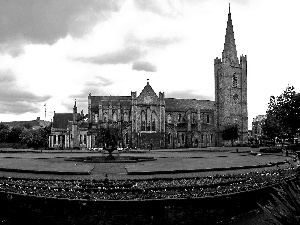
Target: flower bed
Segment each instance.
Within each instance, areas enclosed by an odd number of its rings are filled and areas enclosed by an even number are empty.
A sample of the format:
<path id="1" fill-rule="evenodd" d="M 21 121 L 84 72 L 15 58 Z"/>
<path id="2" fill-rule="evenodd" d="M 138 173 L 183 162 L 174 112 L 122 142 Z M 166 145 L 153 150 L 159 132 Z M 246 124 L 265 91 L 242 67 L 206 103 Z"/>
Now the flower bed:
<path id="1" fill-rule="evenodd" d="M 268 170 L 260 172 L 250 172 L 241 174 L 227 175 L 218 175 L 212 176 L 191 178 L 169 179 L 127 180 L 70 180 L 66 181 L 58 180 L 51 180 L 4 178 L 0 178 L 0 191 L 2 192 L 53 198 L 82 199 L 86 199 L 94 201 L 103 200 L 133 200 L 156 199 L 198 198 L 212 196 L 217 196 L 221 195 L 253 190 L 269 186 L 277 183 L 288 177 L 292 176 L 296 173 L 290 168 L 285 169 Z"/>

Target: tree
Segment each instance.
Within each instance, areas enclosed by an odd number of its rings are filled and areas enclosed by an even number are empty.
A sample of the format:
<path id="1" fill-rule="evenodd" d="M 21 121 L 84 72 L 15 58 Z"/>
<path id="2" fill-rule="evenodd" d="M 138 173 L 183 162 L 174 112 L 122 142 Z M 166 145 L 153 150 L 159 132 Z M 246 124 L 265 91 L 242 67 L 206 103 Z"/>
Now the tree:
<path id="1" fill-rule="evenodd" d="M 20 143 L 21 139 L 20 136 L 24 128 L 19 126 L 15 126 L 17 127 L 12 127 L 9 133 L 7 138 L 7 142 L 12 143 L 14 143 L 14 147 L 16 143 Z"/>
<path id="2" fill-rule="evenodd" d="M 7 141 L 7 137 L 8 137 L 10 131 L 9 130 L 9 126 L 1 122 L 0 125 L 0 142 L 2 143 Z"/>
<path id="3" fill-rule="evenodd" d="M 20 136 L 21 140 L 21 143 L 26 145 L 28 148 L 32 148 L 37 149 L 43 147 L 44 147 L 47 145 L 48 137 L 47 132 L 45 129 L 45 128 L 34 130 L 36 129 L 24 129 Z"/>
<path id="4" fill-rule="evenodd" d="M 96 143 L 102 143 L 104 146 L 104 150 L 108 151 L 109 155 L 108 157 L 111 159 L 113 159 L 112 152 L 117 149 L 119 139 L 120 141 L 121 139 L 120 129 L 113 127 L 107 127 L 105 128 L 101 128 L 101 129 L 96 139 Z"/>
<path id="5" fill-rule="evenodd" d="M 238 130 L 238 126 L 234 124 L 230 125 L 225 126 L 225 127 L 222 132 L 222 136 L 223 140 L 226 140 L 231 141 L 232 147 L 235 139 L 236 140 L 237 139 L 239 135 Z"/>
<path id="6" fill-rule="evenodd" d="M 300 94 L 295 92 L 293 86 L 288 86 L 284 92 L 276 98 L 273 96 L 270 97 L 270 100 L 266 114 L 266 118 L 262 126 L 263 131 L 265 135 L 269 138 L 274 140 L 277 137 L 282 139 L 284 137 L 292 138 L 300 127 Z"/>

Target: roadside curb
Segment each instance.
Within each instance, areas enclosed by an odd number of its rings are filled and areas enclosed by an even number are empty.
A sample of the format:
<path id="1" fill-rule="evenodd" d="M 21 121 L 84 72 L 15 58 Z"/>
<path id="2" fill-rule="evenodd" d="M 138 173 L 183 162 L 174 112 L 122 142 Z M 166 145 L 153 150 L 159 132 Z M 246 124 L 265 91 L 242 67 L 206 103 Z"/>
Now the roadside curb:
<path id="1" fill-rule="evenodd" d="M 56 171 L 34 170 L 21 169 L 11 168 L 2 168 L 4 167 L 0 168 L 0 171 L 7 172 L 27 173 L 40 174 L 46 174 L 63 175 L 90 175 L 92 170 L 94 169 L 94 168 L 90 171 L 75 172 L 73 171 Z"/>
<path id="2" fill-rule="evenodd" d="M 281 165 L 286 163 L 288 162 L 282 161 L 280 162 L 271 163 L 260 165 L 261 164 L 255 165 L 242 166 L 230 167 L 226 167 L 206 168 L 197 169 L 185 170 L 172 170 L 166 171 L 168 170 L 154 171 L 128 171 L 126 167 L 125 168 L 127 172 L 127 175 L 146 175 L 165 174 L 170 174 L 185 173 L 202 172 L 221 171 L 232 170 L 247 169 L 256 168 L 271 167 L 277 165 Z"/>

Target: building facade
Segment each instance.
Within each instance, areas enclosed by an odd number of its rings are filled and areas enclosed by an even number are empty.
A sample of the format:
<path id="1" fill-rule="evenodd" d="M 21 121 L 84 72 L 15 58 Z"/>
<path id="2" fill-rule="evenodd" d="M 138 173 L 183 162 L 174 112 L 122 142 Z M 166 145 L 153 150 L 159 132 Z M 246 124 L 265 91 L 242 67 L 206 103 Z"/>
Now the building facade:
<path id="1" fill-rule="evenodd" d="M 223 142 L 221 133 L 226 125 L 235 124 L 238 126 L 240 135 L 239 140 L 240 143 L 247 143 L 248 131 L 247 92 L 247 57 L 242 55 L 238 60 L 235 42 L 231 14 L 229 9 L 224 48 L 222 55 L 222 59 L 217 58 L 214 60 L 215 94 L 215 101 L 205 100 L 187 99 L 165 98 L 164 92 L 155 93 L 148 81 L 141 93 L 133 92 L 128 96 L 94 96 L 90 94 L 88 97 L 88 113 L 85 117 L 82 113 L 77 113 L 76 101 L 73 109 L 73 113 L 54 113 L 52 132 L 49 138 L 49 147 L 54 148 L 85 148 L 104 147 L 97 141 L 100 134 L 99 130 L 109 127 L 114 127 L 120 130 L 122 138 L 119 143 L 119 147 L 142 148 L 169 148 L 223 146 L 227 142 Z"/>
<path id="2" fill-rule="evenodd" d="M 252 128 L 252 137 L 255 139 L 259 139 L 261 138 L 263 134 L 262 125 L 265 119 L 266 119 L 266 115 L 259 115 L 254 118 L 253 117 Z"/>

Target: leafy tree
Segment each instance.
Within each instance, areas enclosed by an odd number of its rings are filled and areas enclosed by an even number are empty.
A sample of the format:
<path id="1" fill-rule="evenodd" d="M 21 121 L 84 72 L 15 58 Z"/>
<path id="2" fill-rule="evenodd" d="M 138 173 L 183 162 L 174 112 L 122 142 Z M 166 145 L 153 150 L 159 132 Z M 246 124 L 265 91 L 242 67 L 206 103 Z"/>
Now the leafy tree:
<path id="1" fill-rule="evenodd" d="M 270 101 L 268 105 L 268 109 L 266 113 L 266 118 L 262 126 L 263 131 L 265 135 L 271 139 L 275 139 L 275 137 L 283 138 L 287 137 L 291 138 L 296 133 L 298 128 L 300 128 L 300 94 L 295 92 L 293 86 L 288 86 L 284 92 L 276 98 L 273 96 L 270 97 Z"/>
<path id="2" fill-rule="evenodd" d="M 1 122 L 0 125 L 0 142 L 2 142 L 2 143 L 7 141 L 7 137 L 8 137 L 10 131 L 9 130 L 9 126 Z"/>
<path id="3" fill-rule="evenodd" d="M 20 136 L 21 140 L 21 143 L 26 145 L 28 148 L 32 148 L 36 149 L 47 146 L 48 140 L 49 131 L 47 129 L 49 128 L 43 128 L 35 130 L 33 129 L 24 129 Z"/>
<path id="4" fill-rule="evenodd" d="M 238 130 L 238 126 L 234 124 L 230 125 L 225 126 L 225 127 L 222 132 L 222 136 L 223 140 L 226 140 L 231 141 L 232 147 L 235 139 L 236 140 L 237 139 L 239 135 Z"/>
<path id="5" fill-rule="evenodd" d="M 12 143 L 20 143 L 21 139 L 20 140 L 20 136 L 24 128 L 19 126 L 15 126 L 17 127 L 12 127 L 9 133 L 7 138 L 7 142 Z"/>
<path id="6" fill-rule="evenodd" d="M 107 127 L 105 128 L 101 128 L 101 129 L 96 139 L 96 143 L 97 143 L 99 147 L 100 142 L 101 143 L 104 145 L 104 149 L 109 152 L 109 158 L 113 158 L 112 153 L 113 151 L 117 149 L 119 139 L 120 141 L 121 139 L 120 129 L 113 127 Z"/>

